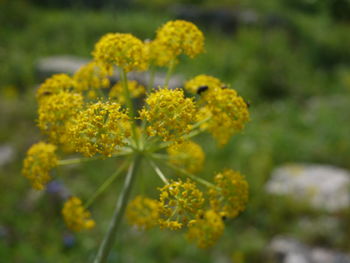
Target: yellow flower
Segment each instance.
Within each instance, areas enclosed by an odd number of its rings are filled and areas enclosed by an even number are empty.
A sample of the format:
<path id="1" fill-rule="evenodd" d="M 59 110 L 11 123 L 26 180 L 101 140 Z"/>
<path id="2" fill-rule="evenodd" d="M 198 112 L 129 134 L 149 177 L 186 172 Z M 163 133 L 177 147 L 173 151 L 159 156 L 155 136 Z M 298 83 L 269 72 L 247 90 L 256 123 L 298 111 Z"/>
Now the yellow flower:
<path id="1" fill-rule="evenodd" d="M 140 196 L 138 196 L 129 203 L 126 212 L 126 216 L 129 223 L 138 227 L 142 229 L 148 229 L 153 227 L 157 225 L 159 218 L 159 202 L 156 200 Z"/>
<path id="2" fill-rule="evenodd" d="M 190 222 L 188 231 L 186 235 L 189 240 L 195 242 L 199 248 L 207 248 L 215 244 L 215 242 L 219 239 L 223 232 L 224 228 L 224 224 L 220 215 L 219 215 L 213 210 L 208 210 L 203 213 L 199 213 L 196 219 Z"/>
<path id="3" fill-rule="evenodd" d="M 204 202 L 203 193 L 198 189 L 194 183 L 189 180 L 185 182 L 179 181 L 174 181 L 160 189 L 160 217 L 159 223 L 161 228 L 169 228 L 173 230 L 180 229 L 183 225 L 188 223 L 202 207 Z"/>
<path id="4" fill-rule="evenodd" d="M 80 112 L 74 119 L 75 122 L 70 129 L 72 142 L 76 151 L 83 153 L 86 157 L 91 157 L 97 153 L 110 157 L 113 153 L 117 151 L 117 147 L 123 146 L 125 143 L 125 139 L 130 136 L 130 129 L 129 118 L 127 114 L 119 109 L 122 107 L 118 103 L 102 102 L 98 102 L 89 106 L 88 106 L 86 110 Z"/>
<path id="5" fill-rule="evenodd" d="M 28 150 L 26 158 L 24 160 L 22 174 L 30 180 L 32 184 L 32 187 L 38 190 L 42 190 L 47 183 L 51 180 L 49 173 L 51 169 L 57 166 L 58 159 L 55 153 L 56 147 L 55 145 L 42 142 L 38 142 L 40 143 L 35 144 Z"/>
<path id="6" fill-rule="evenodd" d="M 42 84 L 41 84 L 36 93 L 37 98 L 39 102 L 40 103 L 43 98 L 46 98 L 54 94 L 60 93 L 60 92 L 64 91 L 69 92 L 73 90 L 74 90 L 75 84 L 74 80 L 69 76 L 65 74 L 56 74 L 45 80 L 46 81 Z"/>
<path id="7" fill-rule="evenodd" d="M 163 42 L 156 40 L 152 40 L 154 41 L 145 42 L 145 46 L 148 57 L 151 65 L 153 65 L 161 67 L 166 67 L 170 66 L 170 63 L 175 59 L 175 55 Z"/>
<path id="8" fill-rule="evenodd" d="M 199 94 L 199 95 L 208 90 L 212 90 L 214 91 L 223 87 L 224 85 L 220 80 L 214 77 L 207 75 L 202 74 L 195 77 L 186 82 L 184 88 L 188 91 L 193 94 Z"/>
<path id="9" fill-rule="evenodd" d="M 95 225 L 95 221 L 90 218 L 91 216 L 90 212 L 86 210 L 85 209 L 82 205 L 82 201 L 79 198 L 75 197 L 71 197 L 66 201 L 62 210 L 62 214 L 66 223 L 67 227 L 72 230 L 78 232 L 86 229 L 90 229 L 94 227 Z"/>
<path id="10" fill-rule="evenodd" d="M 44 134 L 48 135 L 51 141 L 57 144 L 63 144 L 67 143 L 68 124 L 75 115 L 82 109 L 83 103 L 83 98 L 81 94 L 65 92 L 59 92 L 48 97 L 40 103 L 38 111 L 38 125 L 41 130 Z"/>
<path id="11" fill-rule="evenodd" d="M 123 84 L 119 82 L 115 84 L 110 91 L 109 96 L 109 97 L 113 99 L 116 98 L 119 103 L 124 105 L 125 103 L 126 105 L 126 100 L 123 88 Z M 138 81 L 130 80 L 132 81 L 128 81 L 128 87 L 130 94 L 131 98 L 138 98 L 145 94 L 146 92 L 145 87 L 137 82 Z"/>
<path id="12" fill-rule="evenodd" d="M 157 30 L 156 40 L 160 42 L 173 52 L 174 57 L 179 55 L 183 53 L 187 55 L 192 58 L 201 53 L 204 52 L 204 38 L 203 34 L 193 23 L 182 20 L 176 20 L 174 21 L 170 21 Z"/>
<path id="13" fill-rule="evenodd" d="M 209 112 L 210 112 L 211 118 L 208 123 L 208 130 L 218 142 L 222 145 L 226 144 L 231 137 L 236 133 L 241 131 L 244 127 L 245 123 L 249 121 L 249 113 L 247 105 L 242 97 L 237 95 L 236 91 L 229 89 L 218 89 L 214 92 L 203 93 L 202 99 L 206 102 L 206 106 Z"/>
<path id="14" fill-rule="evenodd" d="M 195 173 L 200 171 L 203 167 L 204 159 L 205 159 L 205 155 L 200 145 L 192 141 L 186 141 L 180 144 L 174 144 L 170 146 L 167 150 L 168 154 L 169 154 L 170 162 L 176 166 L 181 167 L 191 173 Z"/>
<path id="15" fill-rule="evenodd" d="M 239 213 L 245 209 L 246 204 L 248 200 L 248 184 L 244 177 L 238 172 L 231 170 L 226 170 L 221 173 L 218 173 L 215 177 L 215 184 L 220 190 L 214 188 L 210 189 L 209 193 L 210 197 L 210 202 L 212 209 L 219 213 L 224 217 L 232 218 L 236 217 Z"/>
<path id="16" fill-rule="evenodd" d="M 149 107 L 144 107 L 140 112 L 140 118 L 148 121 L 149 125 L 146 130 L 150 136 L 158 136 L 162 137 L 164 141 L 172 141 L 179 142 L 183 139 L 182 136 L 189 132 L 195 119 L 195 104 L 191 98 L 185 98 L 182 90 L 178 89 L 172 90 L 164 88 L 152 93 L 147 97 L 146 102 Z"/>
<path id="17" fill-rule="evenodd" d="M 93 55 L 95 60 L 104 64 L 110 67 L 116 65 L 122 68 L 127 72 L 134 70 L 146 70 L 148 66 L 148 60 L 144 45 L 142 41 L 130 34 L 118 33 L 110 33 L 103 36 L 97 43 L 94 50 Z"/>
<path id="18" fill-rule="evenodd" d="M 75 84 L 76 90 L 81 92 L 86 91 L 92 91 L 95 89 L 108 88 L 110 84 L 108 77 L 109 76 L 113 73 L 111 70 L 94 61 L 91 62 L 83 66 L 74 74 L 73 79 L 75 80 Z"/>

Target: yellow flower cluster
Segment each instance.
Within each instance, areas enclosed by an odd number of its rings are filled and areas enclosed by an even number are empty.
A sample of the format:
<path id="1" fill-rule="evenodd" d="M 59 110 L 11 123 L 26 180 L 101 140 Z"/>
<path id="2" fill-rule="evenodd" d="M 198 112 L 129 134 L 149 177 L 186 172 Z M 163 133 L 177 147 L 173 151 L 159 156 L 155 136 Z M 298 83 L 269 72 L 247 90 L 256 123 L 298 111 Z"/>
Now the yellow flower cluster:
<path id="1" fill-rule="evenodd" d="M 124 186 L 119 194 L 123 204 L 117 206 L 115 215 L 122 215 L 126 207 L 126 217 L 129 222 L 142 230 L 157 226 L 163 229 L 180 230 L 186 229 L 188 238 L 202 248 L 210 247 L 222 235 L 224 228 L 223 218 L 234 218 L 245 209 L 248 198 L 248 184 L 243 176 L 232 170 L 226 170 L 216 175 L 213 183 L 194 174 L 203 168 L 205 155 L 200 145 L 190 139 L 207 129 L 220 144 L 225 144 L 233 134 L 242 130 L 249 119 L 248 107 L 240 96 L 217 78 L 207 75 L 199 75 L 185 83 L 184 89 L 170 89 L 168 85 L 175 63 L 179 62 L 181 53 L 193 58 L 204 51 L 204 35 L 193 23 L 181 20 L 175 20 L 167 23 L 158 29 L 155 40 L 143 42 L 131 34 L 117 33 L 106 34 L 96 43 L 93 53 L 93 61 L 83 66 L 71 77 L 65 74 L 57 74 L 46 80 L 37 90 L 38 110 L 38 126 L 52 144 L 42 142 L 34 145 L 29 149 L 23 165 L 23 173 L 31 182 L 34 188 L 41 189 L 51 180 L 49 173 L 51 169 L 58 165 L 65 165 L 107 157 L 129 155 L 131 163 Z M 146 160 L 166 185 L 160 188 L 159 200 L 138 196 L 126 206 L 136 169 L 142 160 Z M 95 222 L 78 197 L 72 197 L 65 202 L 61 212 L 68 227 L 75 231 L 94 228 Z M 169 67 L 163 88 L 146 91 L 145 87 L 134 81 L 128 81 L 128 72 L 136 70 L 145 70 L 150 66 Z M 102 155 L 94 158 L 76 158 L 59 161 L 55 153 L 56 145 L 62 150 L 72 150 L 80 153 L 87 157 Z M 104 182 L 89 201 L 89 205 L 110 185 L 129 163 L 127 162 Z M 181 180 L 170 180 L 157 165 L 158 160 L 187 178 Z M 110 87 L 109 77 L 114 71 L 119 66 L 122 81 L 111 87 L 108 96 L 101 89 Z M 148 87 L 152 88 L 155 75 L 151 72 Z M 185 91 L 191 93 L 191 97 L 185 97 Z"/>
<path id="2" fill-rule="evenodd" d="M 51 77 L 47 79 L 46 80 L 43 84 L 41 84 L 36 93 L 37 98 L 40 103 L 42 98 L 48 97 L 51 95 L 64 91 L 70 92 L 70 91 L 74 90 L 75 86 L 75 82 L 74 81 L 71 77 L 66 74 L 56 74 Z"/>
<path id="3" fill-rule="evenodd" d="M 67 137 L 69 122 L 82 109 L 83 105 L 83 97 L 81 94 L 62 91 L 58 93 L 49 96 L 39 104 L 38 115 L 38 125 L 41 130 L 44 134 L 48 135 L 51 141 L 57 144 L 67 144 Z"/>
<path id="4" fill-rule="evenodd" d="M 111 99 L 116 99 L 119 103 L 123 105 L 126 104 L 126 100 L 123 88 L 123 83 L 119 82 L 112 87 L 110 91 L 109 96 Z M 147 92 L 146 91 L 145 87 L 134 80 L 130 80 L 132 81 L 128 81 L 128 87 L 130 94 L 131 98 L 138 98 L 145 94 Z"/>
<path id="5" fill-rule="evenodd" d="M 181 54 L 185 54 L 192 58 L 201 53 L 204 52 L 204 38 L 203 34 L 193 23 L 182 20 L 177 20 L 173 21 L 170 21 L 158 29 L 157 33 L 156 40 L 167 47 L 174 54 L 173 57 L 175 57 Z"/>
<path id="6" fill-rule="evenodd" d="M 203 193 L 197 188 L 195 183 L 191 182 L 189 179 L 185 182 L 180 181 L 182 180 L 175 181 L 167 185 L 160 189 L 161 192 L 160 197 L 160 216 L 159 223 L 161 228 L 169 228 L 175 230 L 182 228 L 184 224 L 186 225 L 189 221 L 202 207 L 204 202 Z"/>
<path id="7" fill-rule="evenodd" d="M 241 131 L 244 127 L 245 123 L 249 121 L 249 114 L 248 107 L 243 98 L 239 96 L 235 90 L 227 88 L 225 84 L 218 79 L 214 77 L 206 75 L 199 75 L 186 82 L 185 89 L 192 93 L 196 93 L 200 95 L 200 103 L 202 106 L 197 113 L 197 120 L 202 121 L 206 119 L 210 119 L 201 125 L 201 129 L 206 129 L 210 132 L 220 145 L 225 145 L 234 134 Z"/>
<path id="8" fill-rule="evenodd" d="M 94 61 L 93 61 L 83 66 L 74 74 L 73 78 L 75 82 L 75 86 L 77 91 L 81 92 L 88 91 L 89 97 L 96 97 L 96 92 L 95 90 L 103 88 L 108 88 L 110 84 L 108 77 L 113 73 L 111 68 L 107 68 L 100 64 Z"/>
<path id="9" fill-rule="evenodd" d="M 171 163 L 188 171 L 188 172 L 195 173 L 200 171 L 203 167 L 205 155 L 200 145 L 192 141 L 186 141 L 179 144 L 174 144 L 170 146 L 167 150 L 169 157 Z"/>
<path id="10" fill-rule="evenodd" d="M 164 141 L 174 141 L 179 142 L 183 139 L 182 137 L 191 130 L 191 125 L 194 121 L 196 116 L 196 110 L 194 102 L 191 98 L 185 98 L 182 90 L 178 89 L 173 90 L 165 88 L 163 88 L 149 95 L 145 100 L 148 107 L 144 107 L 140 112 L 140 118 L 148 121 L 149 125 L 147 129 L 149 136 L 158 136 L 162 137 Z"/>
<path id="11" fill-rule="evenodd" d="M 199 94 L 199 95 L 208 90 L 213 91 L 215 92 L 216 90 L 221 88 L 224 84 L 218 79 L 214 77 L 207 75 L 202 74 L 197 76 L 190 80 L 186 82 L 184 88 L 188 91 L 193 94 Z"/>
<path id="12" fill-rule="evenodd" d="M 245 123 L 249 121 L 249 113 L 247 105 L 243 99 L 243 98 L 237 95 L 236 91 L 229 89 L 217 89 L 215 93 L 204 94 L 203 99 L 207 102 L 207 107 L 211 114 L 211 118 L 208 124 L 208 130 L 218 142 L 222 145 L 226 144 L 231 137 L 231 136 L 240 131 L 244 128 Z"/>
<path id="13" fill-rule="evenodd" d="M 153 40 L 145 43 L 145 48 L 148 55 L 147 55 L 149 59 L 150 63 L 150 65 L 153 65 L 161 67 L 166 67 L 170 66 L 170 64 L 175 58 L 173 52 L 162 42 L 157 40 Z"/>
<path id="14" fill-rule="evenodd" d="M 134 70 L 146 70 L 148 66 L 148 59 L 144 44 L 142 41 L 130 34 L 120 33 L 109 33 L 104 36 L 99 40 L 95 46 L 95 49 L 93 53 L 94 59 L 99 62 L 106 65 L 107 67 L 111 67 L 114 65 L 118 66 L 122 68 L 127 72 Z"/>
<path id="15" fill-rule="evenodd" d="M 129 203 L 127 208 L 126 215 L 128 222 L 132 225 L 134 225 L 142 229 L 148 229 L 153 227 L 158 224 L 159 216 L 159 202 L 156 200 L 148 198 L 141 196 L 137 196 L 134 200 Z"/>
<path id="16" fill-rule="evenodd" d="M 214 188 L 210 189 L 209 193 L 210 197 L 210 202 L 212 209 L 219 213 L 222 216 L 229 218 L 233 218 L 237 216 L 240 212 L 244 211 L 246 204 L 248 200 L 248 184 L 244 177 L 238 172 L 231 170 L 226 170 L 221 173 L 218 173 L 215 177 L 215 183 L 218 188 Z"/>
<path id="17" fill-rule="evenodd" d="M 75 197 L 71 197 L 66 201 L 62 210 L 63 217 L 69 229 L 78 232 L 86 229 L 90 229 L 94 227 L 95 225 L 95 221 L 91 219 L 91 215 L 89 211 L 88 211 L 82 206 L 82 202 L 79 198 Z"/>
<path id="18" fill-rule="evenodd" d="M 76 151 L 81 153 L 86 156 L 91 157 L 97 153 L 110 157 L 114 152 L 118 151 L 117 147 L 125 145 L 125 139 L 130 136 L 131 130 L 128 116 L 125 112 L 121 111 L 121 107 L 119 103 L 103 102 L 100 101 L 90 105 L 83 111 L 82 111 L 75 117 L 74 122 L 70 130 L 72 142 Z"/>
<path id="19" fill-rule="evenodd" d="M 220 215 L 219 215 L 213 210 L 208 210 L 198 214 L 196 219 L 192 220 L 189 225 L 188 231 L 186 235 L 189 240 L 195 242 L 199 248 L 206 248 L 210 247 L 215 244 L 215 242 L 219 239 L 222 234 L 224 230 L 224 224 Z"/>
<path id="20" fill-rule="evenodd" d="M 56 149 L 56 146 L 52 144 L 48 144 L 43 142 L 38 143 L 33 145 L 28 151 L 23 163 L 23 167 L 22 174 L 30 180 L 32 184 L 32 187 L 38 190 L 42 190 L 47 183 L 51 180 L 49 173 L 52 168 L 56 167 L 58 163 L 58 159 L 55 153 Z"/>

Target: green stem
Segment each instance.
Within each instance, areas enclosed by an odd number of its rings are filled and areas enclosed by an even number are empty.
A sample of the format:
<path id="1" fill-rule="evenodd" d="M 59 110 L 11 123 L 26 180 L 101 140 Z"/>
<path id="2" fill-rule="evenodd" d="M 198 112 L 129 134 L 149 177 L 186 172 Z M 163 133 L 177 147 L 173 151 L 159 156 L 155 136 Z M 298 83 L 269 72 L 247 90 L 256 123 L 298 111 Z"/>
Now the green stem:
<path id="1" fill-rule="evenodd" d="M 133 102 L 131 98 L 130 92 L 128 86 L 128 82 L 126 70 L 122 69 L 120 71 L 120 76 L 122 80 L 122 83 L 127 106 L 129 111 L 129 116 L 131 120 L 132 126 L 132 131 L 133 137 L 135 141 L 137 148 L 138 146 L 138 139 L 136 130 L 135 117 L 135 112 Z"/>
<path id="2" fill-rule="evenodd" d="M 166 161 L 166 165 L 173 169 L 174 170 L 179 172 L 187 176 L 193 180 L 206 186 L 210 188 L 214 188 L 219 190 L 221 188 L 219 188 L 213 184 L 203 179 L 198 177 L 198 176 L 192 174 L 183 169 L 173 165 L 167 162 Z"/>
<path id="3" fill-rule="evenodd" d="M 166 77 L 164 85 L 166 87 L 168 87 L 169 82 L 175 66 L 175 59 L 174 59 L 170 62 Z"/>
<path id="4" fill-rule="evenodd" d="M 94 261 L 94 263 L 103 263 L 107 262 L 108 256 L 113 245 L 125 211 L 133 183 L 141 160 L 141 156 L 136 155 L 134 160 L 129 167 L 125 180 L 123 187 L 119 195 L 109 229 L 102 242 L 99 248 L 98 252 Z"/>
<path id="5" fill-rule="evenodd" d="M 102 160 L 106 158 L 105 156 L 95 156 L 97 157 L 85 158 L 75 158 L 63 160 L 59 160 L 58 162 L 58 166 L 70 165 L 75 164 L 79 164 L 84 162 L 88 162 L 98 160 Z M 118 157 L 128 155 L 132 153 L 133 152 L 121 152 L 116 154 L 115 154 L 110 157 L 110 158 L 114 157 Z"/>
<path id="6" fill-rule="evenodd" d="M 85 203 L 84 207 L 87 208 L 106 190 L 121 173 L 126 167 L 128 163 L 128 162 L 125 161 L 111 176 L 106 179 L 103 183 L 95 192 L 89 200 Z"/>
<path id="7" fill-rule="evenodd" d="M 154 170 L 160 178 L 165 184 L 169 184 L 169 182 L 163 173 L 160 169 L 153 161 L 148 159 L 148 161 Z"/>

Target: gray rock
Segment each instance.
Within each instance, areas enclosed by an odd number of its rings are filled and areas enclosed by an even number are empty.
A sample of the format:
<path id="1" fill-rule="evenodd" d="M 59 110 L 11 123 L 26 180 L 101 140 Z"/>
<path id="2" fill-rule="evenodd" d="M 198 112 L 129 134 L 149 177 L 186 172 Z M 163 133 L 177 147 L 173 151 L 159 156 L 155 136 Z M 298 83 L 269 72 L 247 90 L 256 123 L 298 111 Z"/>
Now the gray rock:
<path id="1" fill-rule="evenodd" d="M 268 251 L 271 256 L 276 263 L 350 263 L 350 256 L 346 254 L 339 252 L 327 249 L 316 247 L 310 247 L 306 245 L 295 239 L 288 237 L 277 237 L 272 240 L 268 246 Z"/>
<path id="2" fill-rule="evenodd" d="M 63 55 L 59 56 L 46 57 L 39 60 L 36 66 L 36 70 L 39 78 L 42 81 L 54 74 L 65 73 L 69 75 L 73 75 L 79 68 L 90 61 L 87 59 L 74 56 Z M 149 74 L 144 72 L 130 72 L 127 77 L 131 80 L 135 80 L 144 85 L 148 85 L 149 79 Z M 181 87 L 183 83 L 184 78 L 179 75 L 173 75 L 169 82 L 169 87 L 172 88 Z M 154 87 L 162 86 L 165 81 L 166 74 L 158 72 L 155 75 L 154 83 Z M 112 84 L 120 80 L 119 74 L 116 70 L 110 79 L 111 79 Z"/>
<path id="3" fill-rule="evenodd" d="M 13 147 L 9 145 L 1 145 L 0 148 L 0 167 L 1 167 L 9 163 L 13 160 L 15 152 Z"/>
<path id="4" fill-rule="evenodd" d="M 266 190 L 270 193 L 274 194 L 287 195 L 297 200 L 309 203 L 312 207 L 325 210 L 331 212 L 347 208 L 350 204 L 350 196 L 349 192 L 350 186 L 350 173 L 346 170 L 331 166 L 326 165 L 304 164 L 290 164 L 279 167 L 274 170 L 270 179 L 266 185 Z"/>

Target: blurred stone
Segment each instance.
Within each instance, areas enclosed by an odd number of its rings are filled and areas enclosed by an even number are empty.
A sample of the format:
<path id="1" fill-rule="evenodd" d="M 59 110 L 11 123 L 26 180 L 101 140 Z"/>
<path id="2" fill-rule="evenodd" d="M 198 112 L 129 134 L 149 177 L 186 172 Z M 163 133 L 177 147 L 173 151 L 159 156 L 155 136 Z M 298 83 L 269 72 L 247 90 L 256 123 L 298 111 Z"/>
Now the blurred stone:
<path id="1" fill-rule="evenodd" d="M 346 254 L 334 251 L 327 249 L 316 247 L 310 247 L 306 245 L 295 239 L 288 237 L 275 237 L 268 246 L 268 252 L 273 259 L 277 263 L 350 263 L 350 256 Z"/>
<path id="2" fill-rule="evenodd" d="M 332 212 L 343 209 L 348 208 L 350 204 L 350 196 L 349 192 L 350 184 L 350 175 L 348 171 L 335 167 L 327 165 L 305 164 L 289 164 L 277 168 L 273 171 L 270 179 L 266 185 L 266 190 L 270 193 L 274 194 L 287 195 L 299 201 L 308 202 L 312 207 Z"/>
<path id="3" fill-rule="evenodd" d="M 0 167 L 1 167 L 9 163 L 13 160 L 15 152 L 13 147 L 9 145 L 0 145 Z"/>
<path id="4" fill-rule="evenodd" d="M 73 75 L 80 67 L 89 62 L 89 60 L 80 57 L 65 55 L 60 56 L 54 56 L 41 58 L 38 62 L 36 66 L 36 70 L 40 81 L 44 81 L 44 80 L 54 74 L 65 73 L 69 75 Z M 129 72 L 128 75 L 129 80 L 135 80 L 143 85 L 148 86 L 149 74 L 145 72 Z M 173 75 L 169 82 L 169 87 L 172 88 L 181 87 L 183 83 L 184 79 L 179 75 Z M 154 79 L 154 87 L 162 86 L 165 82 L 166 74 L 157 72 Z M 119 81 L 119 74 L 116 70 L 110 78 L 112 83 Z"/>

